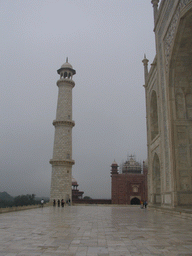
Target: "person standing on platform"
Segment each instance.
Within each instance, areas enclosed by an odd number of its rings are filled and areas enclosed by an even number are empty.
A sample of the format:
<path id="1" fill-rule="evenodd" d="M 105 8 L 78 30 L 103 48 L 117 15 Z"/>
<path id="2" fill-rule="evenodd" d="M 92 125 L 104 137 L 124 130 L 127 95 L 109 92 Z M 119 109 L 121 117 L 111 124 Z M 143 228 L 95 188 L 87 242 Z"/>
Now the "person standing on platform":
<path id="1" fill-rule="evenodd" d="M 43 208 L 44 204 L 44 199 L 42 199 L 41 201 L 41 205 Z"/>

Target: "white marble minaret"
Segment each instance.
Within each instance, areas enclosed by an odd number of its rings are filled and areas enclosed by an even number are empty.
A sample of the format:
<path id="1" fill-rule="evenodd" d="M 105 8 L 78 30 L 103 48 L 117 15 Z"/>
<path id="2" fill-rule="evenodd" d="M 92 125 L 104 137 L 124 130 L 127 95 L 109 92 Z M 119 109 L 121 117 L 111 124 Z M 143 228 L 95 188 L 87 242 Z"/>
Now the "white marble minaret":
<path id="1" fill-rule="evenodd" d="M 68 62 L 68 57 L 65 62 L 57 72 L 60 76 L 60 79 L 56 82 L 59 89 L 58 96 L 57 109 L 56 116 L 56 120 L 53 121 L 53 125 L 55 126 L 55 132 L 53 152 L 53 158 L 49 161 L 52 166 L 51 190 L 50 201 L 64 199 L 66 203 L 68 199 L 72 200 L 72 165 L 74 164 L 74 160 L 72 160 L 72 129 L 75 124 L 72 118 L 72 90 L 76 83 L 72 80 L 73 76 L 76 72 Z"/>

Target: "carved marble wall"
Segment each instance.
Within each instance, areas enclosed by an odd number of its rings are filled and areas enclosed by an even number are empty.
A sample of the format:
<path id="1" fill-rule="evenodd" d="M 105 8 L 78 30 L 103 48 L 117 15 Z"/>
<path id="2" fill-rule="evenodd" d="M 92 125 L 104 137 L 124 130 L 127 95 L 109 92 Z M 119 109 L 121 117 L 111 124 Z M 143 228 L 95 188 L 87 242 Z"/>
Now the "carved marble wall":
<path id="1" fill-rule="evenodd" d="M 179 205 L 192 205 L 192 110 L 192 18 L 192 0 L 163 0 L 160 5 L 155 22 L 156 52 L 156 67 L 152 66 L 145 84 L 147 104 L 147 120 L 149 171 L 149 198 L 151 198 L 151 203 L 159 203 L 171 207 Z M 154 89 L 154 75 L 156 71 L 157 73 L 155 82 L 157 87 Z"/>

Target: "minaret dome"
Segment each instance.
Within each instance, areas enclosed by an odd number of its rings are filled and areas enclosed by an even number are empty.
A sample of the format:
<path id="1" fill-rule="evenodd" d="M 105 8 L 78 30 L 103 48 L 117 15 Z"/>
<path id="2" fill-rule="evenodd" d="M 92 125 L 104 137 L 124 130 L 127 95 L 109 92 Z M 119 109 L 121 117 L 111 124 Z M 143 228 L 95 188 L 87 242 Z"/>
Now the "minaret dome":
<path id="1" fill-rule="evenodd" d="M 74 74 L 75 76 L 76 72 L 73 68 L 71 64 L 68 62 L 68 58 L 66 58 L 66 62 L 62 65 L 60 69 L 57 70 L 57 73 L 60 75 L 60 79 L 72 79 L 73 77 Z"/>

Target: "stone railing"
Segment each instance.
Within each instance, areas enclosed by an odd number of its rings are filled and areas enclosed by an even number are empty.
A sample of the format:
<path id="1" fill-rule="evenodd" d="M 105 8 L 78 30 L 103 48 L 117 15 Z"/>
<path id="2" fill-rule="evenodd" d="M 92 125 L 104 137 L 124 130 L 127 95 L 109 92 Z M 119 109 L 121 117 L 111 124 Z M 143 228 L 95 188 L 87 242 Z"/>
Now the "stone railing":
<path id="1" fill-rule="evenodd" d="M 32 209 L 39 208 L 43 207 L 39 204 L 37 204 L 35 205 L 21 206 L 17 206 L 2 208 L 0 208 L 0 213 L 5 213 L 17 211 L 29 210 Z M 44 204 L 44 207 L 49 206 L 48 202 L 47 204 Z"/>
<path id="2" fill-rule="evenodd" d="M 111 204 L 111 199 L 79 199 L 77 200 L 73 199 L 73 204 Z"/>

